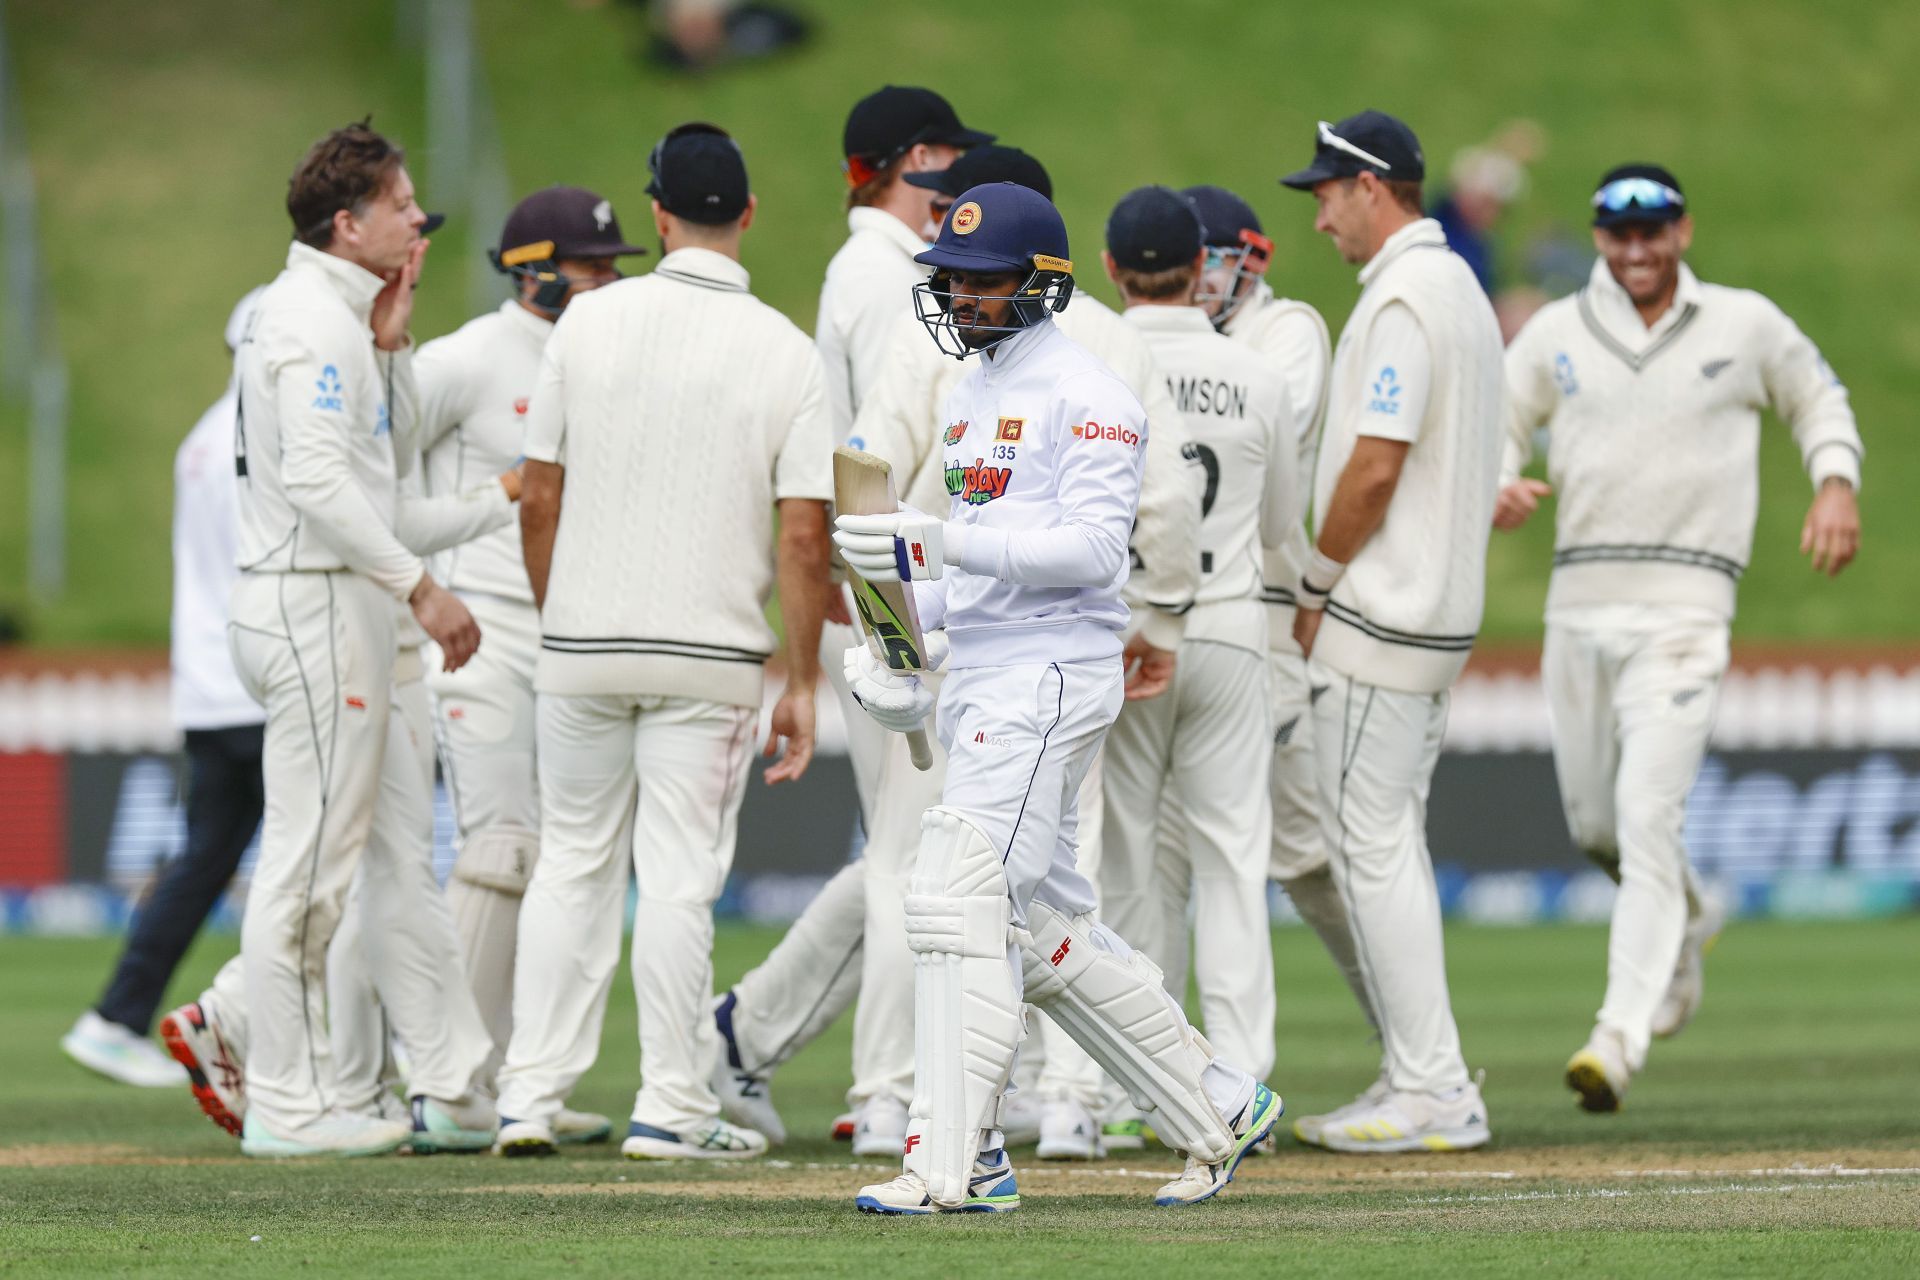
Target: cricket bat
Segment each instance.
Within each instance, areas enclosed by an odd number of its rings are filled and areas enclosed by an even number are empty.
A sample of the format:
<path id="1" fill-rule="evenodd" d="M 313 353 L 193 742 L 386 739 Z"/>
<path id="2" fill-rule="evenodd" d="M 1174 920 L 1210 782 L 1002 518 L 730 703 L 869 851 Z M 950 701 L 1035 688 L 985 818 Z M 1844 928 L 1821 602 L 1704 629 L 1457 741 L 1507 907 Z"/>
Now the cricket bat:
<path id="1" fill-rule="evenodd" d="M 849 567 L 848 578 L 865 638 L 872 653 L 894 671 L 921 671 L 925 669 L 923 637 L 912 588 L 905 582 L 870 583 Z M 889 463 L 876 455 L 839 445 L 834 456 L 835 506 L 840 513 L 860 515 L 889 514 L 899 510 Z M 932 767 L 932 754 L 926 731 L 921 727 L 906 734 L 913 765 L 922 772 Z"/>

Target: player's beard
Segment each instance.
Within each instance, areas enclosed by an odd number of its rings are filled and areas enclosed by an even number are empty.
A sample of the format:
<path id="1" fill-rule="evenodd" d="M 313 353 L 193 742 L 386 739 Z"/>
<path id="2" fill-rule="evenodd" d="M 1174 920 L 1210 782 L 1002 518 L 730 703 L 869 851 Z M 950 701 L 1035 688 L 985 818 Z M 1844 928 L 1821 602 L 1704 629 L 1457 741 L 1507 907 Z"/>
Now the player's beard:
<path id="1" fill-rule="evenodd" d="M 989 323 L 983 326 L 984 308 L 976 307 L 970 320 L 964 324 L 955 319 L 955 330 L 963 344 L 970 349 L 978 349 L 989 346 L 1008 336 L 1007 328 L 1014 323 L 1012 306 L 1008 306 L 1006 315 L 995 325 Z"/>

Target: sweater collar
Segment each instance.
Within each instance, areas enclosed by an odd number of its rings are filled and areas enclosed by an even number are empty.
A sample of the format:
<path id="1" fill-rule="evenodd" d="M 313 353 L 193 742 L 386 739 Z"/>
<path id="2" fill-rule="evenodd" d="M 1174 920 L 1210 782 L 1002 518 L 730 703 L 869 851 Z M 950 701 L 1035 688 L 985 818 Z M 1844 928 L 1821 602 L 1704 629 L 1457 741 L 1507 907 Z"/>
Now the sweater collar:
<path id="1" fill-rule="evenodd" d="M 990 385 L 999 384 L 1017 375 L 1021 368 L 1029 359 L 1032 352 L 1044 346 L 1057 331 L 1052 319 L 1048 316 L 1002 342 L 989 353 L 982 353 L 981 357 L 984 379 Z"/>
<path id="2" fill-rule="evenodd" d="M 331 290 L 343 300 L 360 322 L 369 322 L 373 304 L 386 282 L 379 277 L 345 258 L 316 249 L 297 241 L 290 245 L 286 264 L 288 269 L 316 273 L 324 279 Z"/>
<path id="3" fill-rule="evenodd" d="M 1680 263 L 1675 295 L 1669 307 L 1650 328 L 1644 323 L 1626 290 L 1614 277 L 1604 258 L 1596 258 L 1586 289 L 1593 317 L 1615 338 L 1632 349 L 1639 350 L 1661 340 L 1700 304 L 1703 291 L 1697 278 L 1685 262 Z"/>
<path id="4" fill-rule="evenodd" d="M 1444 231 L 1439 223 L 1431 218 L 1421 218 L 1400 229 L 1387 238 L 1373 258 L 1363 266 L 1358 277 L 1363 288 L 1377 278 L 1389 263 L 1408 250 L 1418 246 L 1435 246 L 1445 248 L 1447 243 Z"/>
<path id="5" fill-rule="evenodd" d="M 1155 332 L 1214 332 L 1211 321 L 1204 311 L 1194 306 L 1146 305 L 1134 305 L 1128 307 L 1123 314 L 1129 322 L 1142 329 Z"/>
<path id="6" fill-rule="evenodd" d="M 707 287 L 739 292 L 748 292 L 750 283 L 749 273 L 738 261 L 715 251 L 698 247 L 684 247 L 665 254 L 652 273 Z"/>
<path id="7" fill-rule="evenodd" d="M 543 344 L 551 335 L 555 321 L 530 311 L 516 300 L 510 299 L 501 304 L 499 311 L 505 318 L 505 323 L 515 331 L 524 334 L 536 342 Z"/>
<path id="8" fill-rule="evenodd" d="M 858 206 L 848 211 L 848 226 L 851 235 L 857 236 L 864 232 L 871 233 L 899 251 L 909 260 L 927 249 L 927 245 L 918 232 L 890 213 L 868 206 Z"/>

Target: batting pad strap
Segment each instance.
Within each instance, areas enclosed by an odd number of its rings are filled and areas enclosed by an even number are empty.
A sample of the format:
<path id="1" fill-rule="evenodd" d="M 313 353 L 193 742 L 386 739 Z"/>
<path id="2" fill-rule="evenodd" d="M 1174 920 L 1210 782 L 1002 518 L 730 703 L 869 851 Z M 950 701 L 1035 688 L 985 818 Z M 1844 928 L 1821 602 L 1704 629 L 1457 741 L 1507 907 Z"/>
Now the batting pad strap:
<path id="1" fill-rule="evenodd" d="M 1037 899 L 1028 909 L 1031 940 L 1022 946 L 1026 999 L 1040 1007 L 1125 1089 L 1138 1107 L 1152 1110 L 1155 1130 L 1174 1148 L 1207 1163 L 1218 1163 L 1229 1156 L 1234 1140 L 1230 1128 L 1204 1092 L 1203 1077 L 1214 1055 L 1162 987 L 1160 971 L 1139 951 L 1122 955 L 1103 944 L 1090 917 L 1069 917 Z"/>
<path id="2" fill-rule="evenodd" d="M 463 841 L 452 871 L 453 876 L 469 884 L 518 897 L 523 896 L 538 858 L 540 847 L 538 834 L 524 827 L 502 823 L 474 832 Z"/>
<path id="3" fill-rule="evenodd" d="M 1005 896 L 953 898 L 909 893 L 905 897 L 906 926 L 910 949 L 917 953 L 938 953 L 971 958 L 1005 960 L 1008 950 L 1008 901 Z"/>

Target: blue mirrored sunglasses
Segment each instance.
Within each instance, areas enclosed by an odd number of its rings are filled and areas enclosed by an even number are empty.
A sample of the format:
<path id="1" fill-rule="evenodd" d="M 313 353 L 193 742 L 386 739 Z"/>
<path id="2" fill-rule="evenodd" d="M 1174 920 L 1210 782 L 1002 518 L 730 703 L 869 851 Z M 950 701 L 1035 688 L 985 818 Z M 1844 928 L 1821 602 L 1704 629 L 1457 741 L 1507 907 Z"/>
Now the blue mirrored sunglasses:
<path id="1" fill-rule="evenodd" d="M 1681 193 L 1669 186 L 1644 176 L 1619 179 L 1607 184 L 1593 195 L 1592 207 L 1618 213 L 1632 205 L 1648 210 L 1660 210 L 1672 207 L 1684 208 L 1685 200 Z"/>

